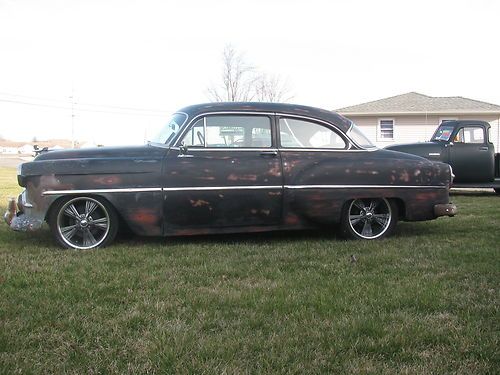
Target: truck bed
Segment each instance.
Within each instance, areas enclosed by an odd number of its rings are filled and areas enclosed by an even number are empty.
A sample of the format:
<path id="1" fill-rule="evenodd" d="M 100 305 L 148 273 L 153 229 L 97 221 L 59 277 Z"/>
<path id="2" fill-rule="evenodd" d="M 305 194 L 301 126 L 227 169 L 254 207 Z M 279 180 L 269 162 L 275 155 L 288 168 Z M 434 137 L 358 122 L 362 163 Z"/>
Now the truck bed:
<path id="1" fill-rule="evenodd" d="M 500 189 L 500 179 L 498 176 L 494 181 L 490 182 L 480 183 L 453 183 L 452 188 L 491 188 Z"/>

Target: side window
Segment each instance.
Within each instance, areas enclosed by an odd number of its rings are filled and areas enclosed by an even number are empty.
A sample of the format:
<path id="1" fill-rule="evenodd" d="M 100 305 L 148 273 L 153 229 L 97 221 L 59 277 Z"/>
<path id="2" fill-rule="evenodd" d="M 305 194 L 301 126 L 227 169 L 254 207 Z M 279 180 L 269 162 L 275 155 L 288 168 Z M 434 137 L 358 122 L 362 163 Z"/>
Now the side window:
<path id="1" fill-rule="evenodd" d="M 325 126 L 308 121 L 289 118 L 280 118 L 279 123 L 281 146 L 287 148 L 314 148 L 337 149 L 345 149 L 347 145 L 344 139 L 335 131 Z"/>
<path id="2" fill-rule="evenodd" d="M 272 147 L 271 123 L 270 118 L 266 116 L 238 115 L 215 115 L 213 116 L 207 116 L 197 121 L 183 139 L 184 144 L 188 146 L 193 146 L 215 148 L 230 148 L 235 147 L 257 148 Z"/>
<path id="3" fill-rule="evenodd" d="M 465 127 L 460 129 L 455 137 L 454 142 L 463 143 L 470 143 L 481 144 L 485 143 L 484 133 L 483 128 L 479 127 Z"/>
<path id="4" fill-rule="evenodd" d="M 204 139 L 205 135 L 204 128 L 204 119 L 202 118 L 197 121 L 191 128 L 188 133 L 184 137 L 182 141 L 184 145 L 194 147 L 204 147 Z"/>

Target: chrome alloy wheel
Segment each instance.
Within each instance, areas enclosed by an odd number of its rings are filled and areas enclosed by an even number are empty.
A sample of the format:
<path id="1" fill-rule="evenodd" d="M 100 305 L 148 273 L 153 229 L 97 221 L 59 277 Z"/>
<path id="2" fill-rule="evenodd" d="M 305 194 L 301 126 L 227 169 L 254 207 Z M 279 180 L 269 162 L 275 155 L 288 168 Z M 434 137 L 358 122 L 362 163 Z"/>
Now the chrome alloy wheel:
<path id="1" fill-rule="evenodd" d="M 61 240 L 65 242 L 69 247 L 77 249 L 88 249 L 96 247 L 103 243 L 109 233 L 110 227 L 110 219 L 108 211 L 101 202 L 89 197 L 78 197 L 68 201 L 60 208 L 57 218 L 57 230 L 60 235 Z"/>
<path id="2" fill-rule="evenodd" d="M 389 228 L 393 219 L 393 214 L 390 203 L 384 198 L 370 198 L 368 199 L 356 199 L 351 202 L 348 211 L 348 215 L 349 225 L 354 235 L 364 239 L 375 239 L 382 236 Z"/>

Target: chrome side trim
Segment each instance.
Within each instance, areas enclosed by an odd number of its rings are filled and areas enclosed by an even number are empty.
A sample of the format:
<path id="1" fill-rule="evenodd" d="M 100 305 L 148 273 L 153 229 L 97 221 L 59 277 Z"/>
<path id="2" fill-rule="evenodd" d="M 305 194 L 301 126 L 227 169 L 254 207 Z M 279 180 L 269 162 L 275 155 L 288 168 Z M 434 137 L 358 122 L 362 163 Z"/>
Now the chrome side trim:
<path id="1" fill-rule="evenodd" d="M 290 152 L 288 151 L 296 152 L 369 152 L 372 150 L 364 149 L 347 149 L 321 148 L 279 148 L 280 153 L 281 152 Z"/>
<path id="2" fill-rule="evenodd" d="M 440 156 L 440 153 L 429 153 L 428 156 Z"/>
<path id="3" fill-rule="evenodd" d="M 243 148 L 235 147 L 231 148 L 217 147 L 215 148 L 189 147 L 187 152 L 198 152 L 229 151 L 236 151 L 249 152 L 251 151 L 256 152 L 271 151 L 290 152 L 288 151 L 297 152 L 365 152 L 376 151 L 371 149 L 329 149 L 325 148 L 321 149 L 317 148 L 276 148 L 272 147 L 266 148 Z M 179 151 L 180 147 L 171 147 L 172 151 L 173 150 Z"/>
<path id="4" fill-rule="evenodd" d="M 74 194 L 88 194 L 111 193 L 127 193 L 150 192 L 155 192 L 184 191 L 188 191 L 245 190 L 276 190 L 285 188 L 286 189 L 364 189 L 368 188 L 381 189 L 402 189 L 406 188 L 413 189 L 446 189 L 446 186 L 426 186 L 404 185 L 283 185 L 244 185 L 240 186 L 234 186 L 192 187 L 173 187 L 139 188 L 94 189 L 80 190 L 56 190 L 46 191 L 41 194 L 44 196 Z"/>
<path id="5" fill-rule="evenodd" d="M 284 188 L 280 185 L 276 185 L 272 186 L 232 186 L 200 187 L 165 187 L 161 189 L 164 191 L 204 191 L 225 190 L 263 190 L 267 189 L 271 190 L 280 189 Z"/>
<path id="6" fill-rule="evenodd" d="M 245 147 L 247 148 L 241 147 L 211 147 L 213 148 L 208 147 L 206 148 L 192 146 L 188 148 L 188 152 L 196 152 L 200 151 L 203 152 L 212 151 L 210 152 L 217 151 L 252 151 L 256 152 L 271 151 L 277 151 L 278 149 L 272 147 L 266 148 L 251 148 Z M 181 149 L 178 147 L 173 147 L 171 149 L 179 151 Z"/>
<path id="7" fill-rule="evenodd" d="M 115 193 L 125 193 L 148 192 L 160 192 L 163 190 L 158 187 L 156 188 L 125 188 L 103 189 L 96 189 L 74 190 L 56 190 L 46 191 L 42 193 L 43 196 L 52 195 L 76 194 L 82 194 Z"/>
<path id="8" fill-rule="evenodd" d="M 371 188 L 380 189 L 393 188 L 400 189 L 400 188 L 423 189 L 446 189 L 446 186 L 425 186 L 403 185 L 285 185 L 284 188 L 289 189 L 348 189 Z"/>
<path id="9" fill-rule="evenodd" d="M 268 186 L 261 186 L 257 185 L 255 186 L 249 185 L 251 186 L 227 186 L 205 187 L 185 187 L 141 188 L 94 189 L 76 190 L 58 190 L 46 191 L 42 193 L 43 196 L 75 194 L 88 194 L 111 193 L 126 193 L 149 192 L 174 191 L 202 191 L 225 190 L 257 190 L 268 189 L 273 190 L 278 189 L 282 189 L 282 185 Z"/>

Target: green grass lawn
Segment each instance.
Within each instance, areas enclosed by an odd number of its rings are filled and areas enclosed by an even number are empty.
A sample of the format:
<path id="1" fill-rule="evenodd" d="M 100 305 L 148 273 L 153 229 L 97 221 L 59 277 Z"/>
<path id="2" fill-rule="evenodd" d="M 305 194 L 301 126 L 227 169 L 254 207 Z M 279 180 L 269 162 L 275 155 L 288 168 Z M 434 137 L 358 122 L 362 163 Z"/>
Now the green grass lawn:
<path id="1" fill-rule="evenodd" d="M 4 224 L 0 225 L 0 374 L 99 374 L 204 373 L 209 374 L 284 373 L 481 374 L 498 373 L 500 366 L 500 285 L 500 196 L 483 193 L 452 196 L 461 211 L 459 216 L 420 223 L 399 223 L 395 235 L 388 239 L 374 242 L 342 241 L 332 232 L 294 232 L 157 239 L 133 237 L 119 240 L 109 248 L 83 252 L 62 250 L 55 246 L 47 228 L 37 233 L 13 233 Z M 5 211 L 7 197 L 19 194 L 14 169 L 0 169 L 0 209 Z M 359 259 L 356 263 L 349 262 L 352 253 Z"/>

